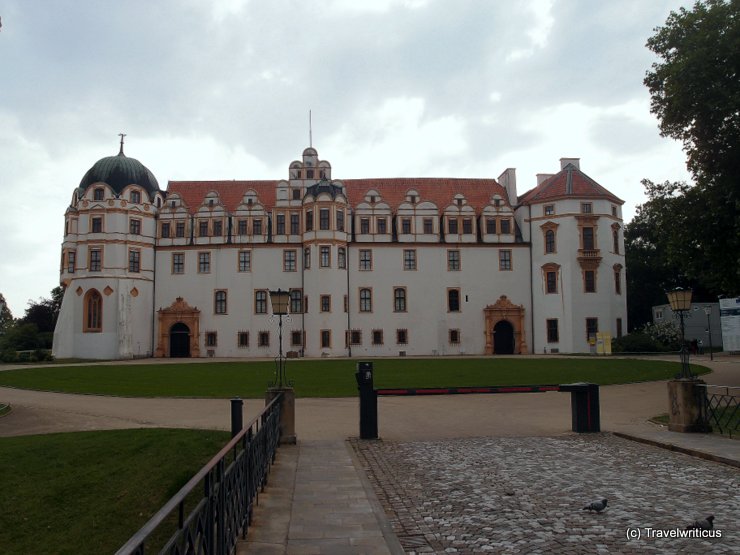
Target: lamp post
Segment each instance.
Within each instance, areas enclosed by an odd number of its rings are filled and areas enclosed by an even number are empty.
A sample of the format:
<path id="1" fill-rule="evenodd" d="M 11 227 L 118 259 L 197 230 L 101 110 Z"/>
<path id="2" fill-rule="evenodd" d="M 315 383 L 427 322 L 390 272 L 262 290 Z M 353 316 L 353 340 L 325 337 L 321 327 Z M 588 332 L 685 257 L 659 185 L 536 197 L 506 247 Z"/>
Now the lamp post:
<path id="1" fill-rule="evenodd" d="M 709 342 L 710 358 L 713 362 L 713 348 L 712 344 L 711 323 L 711 305 L 707 305 L 704 307 L 704 311 L 707 317 L 707 327 Z"/>
<path id="2" fill-rule="evenodd" d="M 666 293 L 673 313 L 679 317 L 681 337 L 680 353 L 681 367 L 680 379 L 689 380 L 695 379 L 690 370 L 689 363 L 689 355 L 685 340 L 685 326 L 684 322 L 685 314 L 691 307 L 692 289 L 682 289 L 678 288 Z"/>
<path id="3" fill-rule="evenodd" d="M 278 290 L 269 292 L 273 313 L 273 317 L 278 316 L 279 338 L 279 352 L 278 356 L 275 360 L 275 378 L 273 382 L 269 384 L 271 387 L 284 388 L 292 385 L 287 379 L 285 372 L 285 357 L 283 351 L 282 329 L 283 325 L 283 317 L 288 315 L 288 310 L 290 298 L 289 291 Z"/>

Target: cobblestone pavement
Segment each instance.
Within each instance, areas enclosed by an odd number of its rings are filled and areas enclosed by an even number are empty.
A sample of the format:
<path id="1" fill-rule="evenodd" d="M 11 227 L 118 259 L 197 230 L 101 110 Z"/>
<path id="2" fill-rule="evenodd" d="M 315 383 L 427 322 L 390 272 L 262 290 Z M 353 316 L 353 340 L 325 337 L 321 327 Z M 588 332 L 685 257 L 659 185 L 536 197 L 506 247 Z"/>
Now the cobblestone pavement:
<path id="1" fill-rule="evenodd" d="M 406 553 L 729 553 L 740 553 L 740 473 L 736 468 L 699 459 L 604 434 L 578 436 L 468 439 L 420 442 L 351 441 Z M 682 530 L 696 519 L 715 514 L 715 531 L 721 531 L 721 538 L 660 538 L 657 531 Z M 608 508 L 601 514 L 581 510 L 589 502 L 607 497 Z"/>

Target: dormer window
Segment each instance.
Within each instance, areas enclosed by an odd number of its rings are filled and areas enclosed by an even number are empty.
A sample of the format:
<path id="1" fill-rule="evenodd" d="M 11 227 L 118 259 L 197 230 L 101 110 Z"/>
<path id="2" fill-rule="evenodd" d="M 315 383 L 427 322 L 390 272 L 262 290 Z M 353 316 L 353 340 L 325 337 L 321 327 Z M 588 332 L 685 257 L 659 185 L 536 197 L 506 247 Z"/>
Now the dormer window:
<path id="1" fill-rule="evenodd" d="M 93 200 L 98 201 L 100 201 L 104 199 L 104 189 L 102 188 L 95 188 L 93 194 Z"/>
<path id="2" fill-rule="evenodd" d="M 173 210 L 176 206 L 176 200 L 175 202 L 174 200 L 170 202 L 170 206 Z"/>
<path id="3" fill-rule="evenodd" d="M 131 202 L 135 204 L 139 204 L 141 201 L 141 193 L 138 191 L 132 191 L 130 197 Z"/>
<path id="4" fill-rule="evenodd" d="M 313 179 L 314 177 L 314 170 L 312 169 L 307 169 L 306 172 L 307 179 Z"/>
<path id="5" fill-rule="evenodd" d="M 417 196 L 415 195 L 409 195 L 409 201 L 410 203 L 415 204 L 417 201 Z"/>
<path id="6" fill-rule="evenodd" d="M 370 195 L 369 200 L 370 198 L 370 203 L 375 203 L 376 201 L 376 196 L 374 195 Z"/>
<path id="7" fill-rule="evenodd" d="M 494 206 L 496 207 L 500 207 L 501 205 L 501 199 L 497 198 L 495 198 L 494 201 Z"/>
<path id="8" fill-rule="evenodd" d="M 253 204 L 253 200 L 252 198 L 248 198 L 247 200 L 247 204 L 248 206 L 252 206 Z"/>
<path id="9" fill-rule="evenodd" d="M 209 206 L 213 206 L 214 202 L 214 199 L 213 198 L 209 198 L 208 201 Z"/>
<path id="10" fill-rule="evenodd" d="M 465 199 L 460 198 L 456 198 L 455 201 L 456 205 L 460 207 L 463 206 L 463 200 Z"/>

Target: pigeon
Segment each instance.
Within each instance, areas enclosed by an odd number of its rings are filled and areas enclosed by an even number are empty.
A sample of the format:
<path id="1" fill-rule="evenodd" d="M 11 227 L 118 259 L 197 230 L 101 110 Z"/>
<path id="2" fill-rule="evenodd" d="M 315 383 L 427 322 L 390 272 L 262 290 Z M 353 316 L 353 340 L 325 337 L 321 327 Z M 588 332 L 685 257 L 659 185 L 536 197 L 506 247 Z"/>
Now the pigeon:
<path id="1" fill-rule="evenodd" d="M 686 527 L 686 530 L 693 530 L 691 529 L 700 530 L 713 530 L 713 524 L 714 516 L 710 515 L 704 519 L 694 521 L 693 523 Z"/>
<path id="2" fill-rule="evenodd" d="M 605 509 L 607 505 L 607 499 L 603 499 L 600 501 L 595 501 L 582 508 L 584 509 L 582 510 L 595 511 L 599 513 Z"/>

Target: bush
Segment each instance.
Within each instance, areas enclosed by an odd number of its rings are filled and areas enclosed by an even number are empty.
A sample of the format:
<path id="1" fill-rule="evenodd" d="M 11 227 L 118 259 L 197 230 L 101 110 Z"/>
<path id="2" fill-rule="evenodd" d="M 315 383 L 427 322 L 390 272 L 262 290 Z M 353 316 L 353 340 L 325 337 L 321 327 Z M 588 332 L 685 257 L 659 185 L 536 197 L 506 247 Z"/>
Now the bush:
<path id="1" fill-rule="evenodd" d="M 612 352 L 617 353 L 641 353 L 664 352 L 672 350 L 665 345 L 655 339 L 643 331 L 638 331 L 612 340 Z"/>

